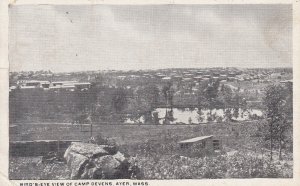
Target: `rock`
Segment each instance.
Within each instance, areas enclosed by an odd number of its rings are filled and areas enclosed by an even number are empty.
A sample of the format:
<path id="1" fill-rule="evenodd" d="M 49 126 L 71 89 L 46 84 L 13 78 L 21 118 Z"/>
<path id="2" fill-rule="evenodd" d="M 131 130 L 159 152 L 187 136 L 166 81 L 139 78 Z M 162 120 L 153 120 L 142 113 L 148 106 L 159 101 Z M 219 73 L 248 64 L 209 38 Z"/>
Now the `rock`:
<path id="1" fill-rule="evenodd" d="M 118 179 L 122 178 L 123 179 L 130 178 L 129 168 L 130 164 L 123 154 L 117 151 L 115 147 L 103 145 L 90 144 L 88 143 L 75 142 L 65 151 L 64 157 L 71 172 L 71 179 Z"/>
<path id="2" fill-rule="evenodd" d="M 77 142 L 73 142 L 67 150 L 66 149 L 65 156 L 67 155 L 69 151 L 75 152 L 78 154 L 80 154 L 89 158 L 93 156 L 109 155 L 109 151 L 112 151 L 113 147 L 111 147 L 103 145 L 99 145 L 87 143 Z"/>
<path id="3" fill-rule="evenodd" d="M 71 179 L 75 179 L 79 178 L 82 173 L 85 166 L 88 162 L 89 159 L 85 156 L 80 154 L 75 153 L 71 151 L 70 151 L 66 157 L 67 163 L 68 166 L 71 172 Z"/>
<path id="4" fill-rule="evenodd" d="M 116 154 L 118 151 L 116 147 L 114 146 L 102 145 L 98 145 L 101 147 L 105 150 L 110 154 Z"/>
<path id="5" fill-rule="evenodd" d="M 91 169 L 89 169 L 88 173 L 84 175 L 88 175 L 84 178 L 92 179 L 90 178 L 97 179 L 105 179 L 103 178 L 110 179 L 114 179 L 119 178 L 119 176 L 121 173 L 119 168 L 121 167 L 121 162 L 120 162 L 111 155 L 107 155 L 95 159 L 94 162 L 93 161 L 95 167 Z"/>
<path id="6" fill-rule="evenodd" d="M 120 162 L 123 163 L 126 161 L 127 161 L 127 160 L 123 154 L 119 152 L 118 152 L 112 156 L 114 157 L 114 158 Z"/>

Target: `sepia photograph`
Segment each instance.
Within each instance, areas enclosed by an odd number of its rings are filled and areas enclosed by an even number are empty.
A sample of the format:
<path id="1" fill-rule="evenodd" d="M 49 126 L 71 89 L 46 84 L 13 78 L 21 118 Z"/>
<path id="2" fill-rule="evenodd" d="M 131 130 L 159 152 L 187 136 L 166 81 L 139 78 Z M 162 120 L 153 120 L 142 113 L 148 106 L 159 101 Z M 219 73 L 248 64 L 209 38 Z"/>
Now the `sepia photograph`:
<path id="1" fill-rule="evenodd" d="M 111 4 L 69 5 L 34 4 L 30 5 L 12 5 L 8 7 L 9 21 L 8 36 L 9 85 L 9 180 L 107 180 L 116 179 L 145 180 L 224 179 L 278 178 L 293 178 L 293 61 L 293 4 L 171 4 L 115 5 Z"/>

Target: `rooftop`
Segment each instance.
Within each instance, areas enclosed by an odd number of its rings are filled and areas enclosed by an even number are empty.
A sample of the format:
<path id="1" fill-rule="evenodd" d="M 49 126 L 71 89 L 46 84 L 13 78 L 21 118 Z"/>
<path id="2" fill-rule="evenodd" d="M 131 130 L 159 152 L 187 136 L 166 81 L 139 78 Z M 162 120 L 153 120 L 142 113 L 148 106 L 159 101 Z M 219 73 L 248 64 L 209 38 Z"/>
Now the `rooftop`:
<path id="1" fill-rule="evenodd" d="M 209 138 L 213 137 L 213 135 L 209 135 L 211 136 L 205 136 L 197 137 L 185 140 L 178 142 L 179 143 L 192 143 L 203 140 Z"/>
<path id="2" fill-rule="evenodd" d="M 79 83 L 74 83 L 74 85 L 90 85 L 92 83 L 86 82 L 77 82 Z"/>
<path id="3" fill-rule="evenodd" d="M 293 83 L 293 80 L 283 80 L 285 81 L 280 81 L 280 83 Z"/>
<path id="4" fill-rule="evenodd" d="M 77 83 L 77 81 L 54 81 L 56 82 L 52 82 L 52 84 L 62 83 L 66 84 L 67 83 Z"/>

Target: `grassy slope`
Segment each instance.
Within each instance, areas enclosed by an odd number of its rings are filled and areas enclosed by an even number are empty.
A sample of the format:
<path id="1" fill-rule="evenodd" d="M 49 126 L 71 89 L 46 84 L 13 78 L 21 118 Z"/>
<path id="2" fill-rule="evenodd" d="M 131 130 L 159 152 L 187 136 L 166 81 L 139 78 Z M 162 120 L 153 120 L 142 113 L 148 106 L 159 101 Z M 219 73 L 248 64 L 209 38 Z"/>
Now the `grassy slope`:
<path id="1" fill-rule="evenodd" d="M 252 160 L 252 155 L 246 155 L 245 146 L 255 149 L 261 149 L 262 146 L 255 143 L 256 139 L 250 136 L 255 132 L 258 123 L 254 121 L 253 122 L 233 123 L 223 123 L 199 125 L 161 125 L 157 126 L 153 125 L 110 125 L 94 126 L 94 135 L 100 134 L 103 138 L 107 137 L 116 142 L 120 147 L 121 151 L 135 157 L 139 165 L 144 173 L 144 177 L 148 179 L 213 178 L 248 177 L 261 177 L 276 176 L 279 170 L 285 170 L 280 172 L 280 177 L 292 177 L 292 166 L 289 166 L 284 169 L 278 168 L 259 167 L 262 163 L 258 160 Z M 216 139 L 221 139 L 223 144 L 224 149 L 238 150 L 242 155 L 230 157 L 226 156 L 211 157 L 205 160 L 200 158 L 184 159 L 179 160 L 176 141 L 203 135 L 214 135 Z M 88 132 L 81 132 L 80 127 L 68 125 L 35 125 L 30 124 L 26 125 L 22 125 L 21 134 L 10 136 L 10 140 L 35 140 L 39 139 L 48 140 L 53 139 L 86 140 L 90 137 L 89 126 L 83 128 Z M 49 178 L 56 179 L 62 179 L 68 177 L 67 173 L 60 172 L 61 169 L 66 170 L 65 164 L 41 164 L 33 158 L 14 157 L 10 159 L 10 171 L 13 179 L 34 179 L 45 179 Z M 253 167 L 251 161 L 254 161 L 254 165 L 257 166 L 258 173 L 248 172 Z M 24 175 L 20 173 L 29 168 L 28 174 Z M 239 171 L 233 165 L 241 168 L 245 167 L 245 170 Z M 206 169 L 202 167 L 213 167 L 210 169 Z M 265 161 L 264 165 L 270 166 Z M 243 162 L 248 162 L 244 166 Z"/>

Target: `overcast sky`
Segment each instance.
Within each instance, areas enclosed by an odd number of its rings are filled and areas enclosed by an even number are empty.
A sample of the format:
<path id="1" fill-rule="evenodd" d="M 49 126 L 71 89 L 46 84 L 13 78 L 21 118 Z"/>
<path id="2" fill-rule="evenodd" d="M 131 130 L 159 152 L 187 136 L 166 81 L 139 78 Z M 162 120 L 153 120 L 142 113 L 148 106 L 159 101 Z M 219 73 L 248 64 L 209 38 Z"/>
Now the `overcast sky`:
<path id="1" fill-rule="evenodd" d="M 32 70 L 51 70 L 56 72 L 67 71 L 96 70 L 104 70 L 108 69 L 125 70 L 171 68 L 232 67 L 292 67 L 292 5 L 145 5 L 141 6 L 127 5 L 87 5 L 83 6 L 33 5 L 10 6 L 9 58 L 11 71 Z"/>

